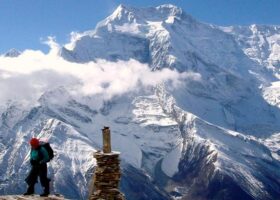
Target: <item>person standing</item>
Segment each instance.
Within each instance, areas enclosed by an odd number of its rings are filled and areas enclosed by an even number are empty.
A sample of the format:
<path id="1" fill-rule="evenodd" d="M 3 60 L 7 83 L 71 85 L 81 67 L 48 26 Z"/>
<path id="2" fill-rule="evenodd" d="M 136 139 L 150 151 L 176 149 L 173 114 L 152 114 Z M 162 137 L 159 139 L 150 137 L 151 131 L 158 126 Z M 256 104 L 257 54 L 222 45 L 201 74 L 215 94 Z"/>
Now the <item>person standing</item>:
<path id="1" fill-rule="evenodd" d="M 29 174 L 25 180 L 28 185 L 27 191 L 23 194 L 26 195 L 30 195 L 34 194 L 34 187 L 37 182 L 39 176 L 41 185 L 44 189 L 44 192 L 39 196 L 41 196 L 45 197 L 49 195 L 50 191 L 49 190 L 49 184 L 50 180 L 47 176 L 47 163 L 50 159 L 47 151 L 44 146 L 40 145 L 40 141 L 36 138 L 32 138 L 29 142 L 31 146 L 30 159 L 31 166 L 32 166 L 30 171 Z"/>

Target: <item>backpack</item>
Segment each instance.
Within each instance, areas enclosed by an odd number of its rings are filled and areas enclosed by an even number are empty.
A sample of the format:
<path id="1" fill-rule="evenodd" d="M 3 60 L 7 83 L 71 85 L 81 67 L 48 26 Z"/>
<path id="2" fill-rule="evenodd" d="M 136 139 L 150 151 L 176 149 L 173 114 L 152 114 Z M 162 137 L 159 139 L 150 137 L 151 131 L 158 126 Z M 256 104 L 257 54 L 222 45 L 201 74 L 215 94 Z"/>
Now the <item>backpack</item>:
<path id="1" fill-rule="evenodd" d="M 49 159 L 47 162 L 49 162 L 52 158 L 53 160 L 54 154 L 53 150 L 48 142 L 41 144 L 41 147 L 44 147 L 48 153 Z"/>

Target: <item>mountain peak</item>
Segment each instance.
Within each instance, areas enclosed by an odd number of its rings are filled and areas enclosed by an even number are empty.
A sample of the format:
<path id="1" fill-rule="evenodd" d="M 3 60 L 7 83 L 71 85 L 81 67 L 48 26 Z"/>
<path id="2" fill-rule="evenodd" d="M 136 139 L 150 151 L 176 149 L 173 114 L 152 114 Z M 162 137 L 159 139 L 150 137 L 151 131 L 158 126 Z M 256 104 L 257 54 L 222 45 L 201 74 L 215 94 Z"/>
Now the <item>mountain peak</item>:
<path id="1" fill-rule="evenodd" d="M 106 19 L 107 24 L 112 21 L 125 22 L 125 23 L 130 22 L 144 23 L 148 21 L 163 21 L 167 19 L 172 16 L 172 17 L 176 17 L 180 18 L 184 16 L 187 16 L 191 18 L 191 17 L 184 13 L 182 9 L 174 5 L 170 4 L 164 4 L 157 7 L 139 8 L 137 8 L 121 4 L 117 7 L 117 8 L 113 13 L 113 14 Z"/>
<path id="2" fill-rule="evenodd" d="M 109 15 L 109 19 L 114 20 L 120 20 L 124 17 L 126 18 L 130 16 L 132 17 L 132 16 L 135 11 L 136 10 L 131 7 L 127 6 L 126 6 L 122 4 L 120 4 L 116 9 L 110 17 Z"/>
<path id="3" fill-rule="evenodd" d="M 120 4 L 117 8 L 116 10 L 120 11 L 121 10 L 128 10 L 132 9 L 128 6 L 123 4 Z"/>
<path id="4" fill-rule="evenodd" d="M 155 8 L 157 9 L 157 10 L 169 15 L 170 16 L 181 16 L 183 14 L 183 10 L 180 8 L 172 4 L 165 4 L 161 5 Z"/>
<path id="5" fill-rule="evenodd" d="M 112 15 L 118 15 L 120 13 L 125 12 L 123 11 L 128 10 L 127 6 L 123 5 L 125 4 L 120 4 L 115 10 Z"/>
<path id="6" fill-rule="evenodd" d="M 3 55 L 5 56 L 3 57 L 18 57 L 21 53 L 21 52 L 14 48 L 11 49 Z"/>

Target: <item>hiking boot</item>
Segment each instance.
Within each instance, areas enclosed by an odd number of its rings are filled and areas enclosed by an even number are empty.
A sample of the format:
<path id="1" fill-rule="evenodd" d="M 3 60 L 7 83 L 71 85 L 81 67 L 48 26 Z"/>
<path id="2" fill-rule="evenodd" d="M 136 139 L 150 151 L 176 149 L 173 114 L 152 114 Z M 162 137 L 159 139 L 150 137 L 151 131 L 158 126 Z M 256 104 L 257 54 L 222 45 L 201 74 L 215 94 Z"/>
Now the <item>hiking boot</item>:
<path id="1" fill-rule="evenodd" d="M 33 195 L 35 193 L 33 192 L 26 192 L 23 194 L 24 196 L 29 195 Z"/>
<path id="2" fill-rule="evenodd" d="M 40 194 L 41 197 L 48 197 L 49 193 L 43 192 L 45 193 Z"/>
<path id="3" fill-rule="evenodd" d="M 29 186 L 27 190 L 28 191 L 23 194 L 24 195 L 30 195 L 34 194 L 34 186 Z"/>

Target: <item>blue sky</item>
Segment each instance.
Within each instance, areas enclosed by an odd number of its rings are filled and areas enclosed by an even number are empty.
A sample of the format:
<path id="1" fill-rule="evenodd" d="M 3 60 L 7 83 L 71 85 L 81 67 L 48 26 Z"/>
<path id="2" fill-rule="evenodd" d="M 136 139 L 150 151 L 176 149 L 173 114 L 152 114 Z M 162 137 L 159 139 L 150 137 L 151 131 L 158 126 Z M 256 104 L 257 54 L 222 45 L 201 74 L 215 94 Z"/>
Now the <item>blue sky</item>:
<path id="1" fill-rule="evenodd" d="M 258 24 L 273 24 L 280 25 L 280 0 L 172 0 L 168 1 L 160 0 L 0 0 L 0 54 L 5 52 L 11 48 L 15 48 L 20 50 L 29 49 L 39 49 L 44 51 L 48 51 L 48 47 L 41 43 L 49 36 L 55 36 L 57 40 L 61 45 L 69 41 L 71 31 L 83 31 L 95 28 L 97 22 L 103 19 L 114 11 L 117 6 L 121 4 L 143 7 L 155 6 L 167 3 L 174 4 L 182 8 L 189 14 L 201 21 L 221 25 L 246 25 L 255 23 Z"/>

